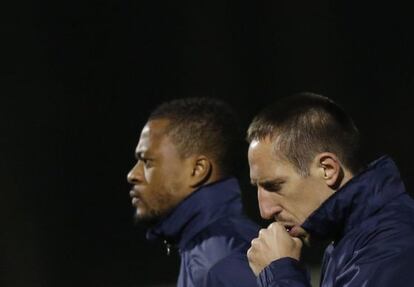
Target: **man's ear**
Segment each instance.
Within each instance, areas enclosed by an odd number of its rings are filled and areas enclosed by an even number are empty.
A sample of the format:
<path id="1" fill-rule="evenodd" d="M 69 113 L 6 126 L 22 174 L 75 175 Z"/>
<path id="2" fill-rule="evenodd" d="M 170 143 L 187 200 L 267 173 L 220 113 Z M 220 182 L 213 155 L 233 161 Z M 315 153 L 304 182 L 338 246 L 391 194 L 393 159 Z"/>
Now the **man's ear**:
<path id="1" fill-rule="evenodd" d="M 202 185 L 209 180 L 210 176 L 212 172 L 212 164 L 209 158 L 203 155 L 199 155 L 195 157 L 194 158 L 192 164 L 192 171 L 191 175 L 190 182 L 191 187 L 195 188 L 198 187 Z"/>
<path id="2" fill-rule="evenodd" d="M 341 184 L 344 176 L 344 172 L 341 163 L 336 155 L 328 152 L 324 152 L 316 156 L 316 163 L 318 167 L 319 174 L 330 188 L 337 190 Z"/>

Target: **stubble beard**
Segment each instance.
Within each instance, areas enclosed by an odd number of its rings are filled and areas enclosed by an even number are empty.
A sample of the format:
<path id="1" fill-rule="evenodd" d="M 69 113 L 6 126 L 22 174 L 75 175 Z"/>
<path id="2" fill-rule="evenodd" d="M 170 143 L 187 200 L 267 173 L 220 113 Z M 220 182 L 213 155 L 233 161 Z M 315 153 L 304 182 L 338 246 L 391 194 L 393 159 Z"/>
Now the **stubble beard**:
<path id="1" fill-rule="evenodd" d="M 136 225 L 143 225 L 147 227 L 152 227 L 157 224 L 160 220 L 162 216 L 156 213 L 155 211 L 151 210 L 150 210 L 146 213 L 141 213 L 139 212 L 139 208 L 137 208 L 133 217 L 134 223 Z"/>
<path id="2" fill-rule="evenodd" d="M 177 190 L 176 186 L 172 184 L 172 186 L 166 191 L 157 194 L 156 198 L 153 198 L 151 202 L 155 202 L 157 203 L 155 207 L 151 207 L 149 203 L 144 200 L 140 203 L 144 206 L 137 206 L 134 216 L 134 223 L 139 225 L 143 225 L 148 227 L 152 227 L 157 224 L 178 205 L 181 200 L 177 200 L 175 196 Z"/>
<path id="3" fill-rule="evenodd" d="M 173 208 L 169 205 L 171 200 L 169 196 L 164 195 L 164 197 L 158 199 L 159 205 L 155 208 L 149 207 L 146 203 L 142 202 L 143 206 L 136 208 L 135 213 L 133 217 L 135 225 L 143 225 L 150 228 L 154 226 L 160 222 Z"/>

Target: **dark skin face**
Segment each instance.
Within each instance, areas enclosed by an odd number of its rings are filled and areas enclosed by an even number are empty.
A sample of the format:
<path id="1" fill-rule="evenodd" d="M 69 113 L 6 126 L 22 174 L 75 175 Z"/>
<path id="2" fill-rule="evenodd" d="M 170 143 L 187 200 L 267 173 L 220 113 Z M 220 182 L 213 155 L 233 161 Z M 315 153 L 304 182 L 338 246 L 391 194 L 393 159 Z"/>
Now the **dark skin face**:
<path id="1" fill-rule="evenodd" d="M 144 221 L 156 221 L 162 216 L 168 213 L 193 191 L 193 180 L 192 176 L 194 167 L 194 157 L 185 158 L 181 157 L 175 145 L 165 131 L 169 121 L 165 119 L 150 120 L 145 126 L 142 131 L 135 153 L 137 161 L 135 165 L 128 174 L 127 178 L 132 187 L 130 194 L 132 198 L 132 203 L 136 210 L 136 219 Z"/>

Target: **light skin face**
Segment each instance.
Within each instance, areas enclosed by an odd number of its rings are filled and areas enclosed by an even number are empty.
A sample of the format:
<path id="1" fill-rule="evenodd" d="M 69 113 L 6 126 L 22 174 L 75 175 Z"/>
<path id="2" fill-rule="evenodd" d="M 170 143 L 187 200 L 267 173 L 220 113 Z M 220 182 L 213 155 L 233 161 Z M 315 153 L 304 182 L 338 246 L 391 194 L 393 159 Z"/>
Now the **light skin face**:
<path id="1" fill-rule="evenodd" d="M 255 274 L 259 274 L 261 270 L 275 260 L 284 257 L 291 257 L 299 260 L 303 242 L 308 242 L 309 234 L 300 226 L 309 216 L 315 210 L 352 176 L 343 169 L 337 157 L 331 153 L 323 153 L 316 155 L 310 166 L 309 175 L 305 176 L 300 175 L 291 163 L 287 161 L 279 151 L 275 150 L 274 140 L 267 138 L 260 140 L 253 140 L 249 146 L 248 157 L 250 169 L 250 175 L 252 184 L 257 187 L 259 207 L 262 218 L 276 221 L 266 229 L 262 229 L 258 237 L 252 241 L 252 245 L 248 252 L 249 263 Z"/>
<path id="2" fill-rule="evenodd" d="M 193 191 L 191 177 L 193 170 L 193 157 L 183 158 L 181 157 L 175 145 L 165 131 L 169 121 L 165 119 L 156 119 L 148 122 L 143 128 L 135 153 L 137 160 L 135 165 L 128 174 L 127 179 L 129 183 L 133 185 L 129 195 L 132 197 L 132 203 L 136 210 L 136 219 L 144 221 L 156 221 L 171 210 Z"/>

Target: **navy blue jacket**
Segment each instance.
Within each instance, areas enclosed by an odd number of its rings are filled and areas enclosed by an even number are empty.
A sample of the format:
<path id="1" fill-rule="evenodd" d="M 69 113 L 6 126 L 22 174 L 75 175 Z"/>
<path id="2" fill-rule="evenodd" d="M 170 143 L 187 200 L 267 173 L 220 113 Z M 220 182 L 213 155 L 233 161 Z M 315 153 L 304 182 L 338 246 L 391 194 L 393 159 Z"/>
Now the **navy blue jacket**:
<path id="1" fill-rule="evenodd" d="M 326 248 L 322 266 L 321 287 L 385 287 L 414 286 L 414 202 L 406 192 L 397 168 L 392 160 L 385 156 L 372 163 L 366 170 L 353 178 L 321 205 L 304 223 L 302 227 L 316 237 L 333 239 L 333 243 Z M 289 286 L 293 287 L 310 286 L 306 273 L 297 260 L 289 258 L 283 258 L 273 262 L 260 273 L 258 279 L 259 285 L 276 287 Z"/>
<path id="2" fill-rule="evenodd" d="M 147 239 L 160 238 L 178 246 L 181 259 L 180 272 L 177 287 L 228 286 L 246 287 L 256 286 L 256 278 L 248 264 L 246 253 L 252 239 L 256 237 L 259 229 L 257 225 L 245 217 L 242 212 L 242 206 L 239 186 L 235 177 L 204 186 L 193 193 L 183 201 L 164 219 L 147 233 Z"/>

